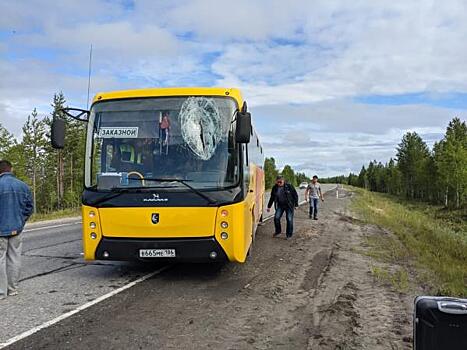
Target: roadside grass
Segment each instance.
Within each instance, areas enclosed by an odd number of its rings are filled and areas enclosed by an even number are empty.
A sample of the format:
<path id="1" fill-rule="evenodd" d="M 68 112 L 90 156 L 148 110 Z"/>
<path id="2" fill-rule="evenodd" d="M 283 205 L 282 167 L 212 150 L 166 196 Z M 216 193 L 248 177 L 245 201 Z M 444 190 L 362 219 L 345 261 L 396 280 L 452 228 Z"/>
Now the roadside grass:
<path id="1" fill-rule="evenodd" d="M 410 253 L 407 249 L 395 235 L 391 234 L 385 234 L 376 236 L 368 236 L 364 238 L 363 249 L 355 249 L 356 252 L 373 258 L 375 263 L 370 266 L 370 271 L 373 277 L 382 283 L 391 285 L 396 290 L 403 293 L 408 292 L 410 285 L 410 279 L 409 268 L 411 264 L 410 259 Z"/>
<path id="2" fill-rule="evenodd" d="M 372 275 L 378 280 L 383 283 L 388 283 L 392 285 L 397 291 L 402 292 L 407 292 L 409 289 L 409 274 L 407 269 L 403 267 L 398 268 L 393 272 L 386 268 L 378 266 L 372 266 L 371 271 Z"/>
<path id="3" fill-rule="evenodd" d="M 29 223 L 33 222 L 37 222 L 41 221 L 58 219 L 70 217 L 78 216 L 82 213 L 80 208 L 73 208 L 71 209 L 64 209 L 62 210 L 45 213 L 41 213 L 33 214 L 29 220 L 28 221 Z"/>
<path id="4" fill-rule="evenodd" d="M 370 248 L 367 254 L 379 260 L 398 263 L 402 265 L 414 265 L 417 271 L 417 278 L 421 284 L 428 286 L 430 293 L 438 295 L 467 296 L 467 223 L 451 213 L 439 213 L 440 209 L 419 203 L 408 203 L 387 195 L 371 192 L 357 188 L 350 188 L 356 195 L 352 204 L 352 208 L 359 216 L 364 221 L 389 230 L 396 236 L 387 235 L 367 238 L 366 243 Z M 392 282 L 396 287 L 405 288 L 407 270 L 391 272 L 378 268 L 372 267 L 372 273 L 378 279 Z"/>

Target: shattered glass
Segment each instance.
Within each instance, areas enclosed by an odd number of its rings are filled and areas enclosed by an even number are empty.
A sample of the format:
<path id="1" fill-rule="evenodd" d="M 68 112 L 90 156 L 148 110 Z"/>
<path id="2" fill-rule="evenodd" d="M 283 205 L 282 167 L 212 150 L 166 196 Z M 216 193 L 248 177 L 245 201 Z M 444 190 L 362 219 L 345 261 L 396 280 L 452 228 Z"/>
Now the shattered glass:
<path id="1" fill-rule="evenodd" d="M 87 156 L 90 161 L 86 166 L 86 186 L 104 183 L 110 177 L 115 188 L 128 186 L 127 175 L 131 185 L 151 185 L 150 181 L 137 180 L 144 178 L 174 178 L 188 180 L 194 188 L 223 188 L 235 185 L 239 179 L 239 151 L 235 143 L 232 122 L 237 107 L 234 100 L 226 97 L 206 96 L 192 96 L 180 97 L 169 97 L 119 100 L 96 103 L 92 108 L 88 133 Z M 180 183 L 170 185 L 184 187 Z"/>
<path id="2" fill-rule="evenodd" d="M 213 99 L 204 97 L 189 97 L 184 102 L 180 110 L 181 131 L 183 139 L 194 154 L 203 160 L 209 160 L 214 154 L 218 145 L 222 139 L 227 137 L 225 118 L 221 118 L 219 110 L 217 105 Z"/>

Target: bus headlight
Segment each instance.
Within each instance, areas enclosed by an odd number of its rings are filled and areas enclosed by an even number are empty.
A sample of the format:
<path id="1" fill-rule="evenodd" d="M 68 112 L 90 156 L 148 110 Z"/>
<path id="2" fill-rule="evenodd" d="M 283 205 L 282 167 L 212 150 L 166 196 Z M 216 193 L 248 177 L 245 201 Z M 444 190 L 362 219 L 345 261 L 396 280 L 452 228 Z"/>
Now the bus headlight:
<path id="1" fill-rule="evenodd" d="M 228 228 L 228 223 L 226 221 L 222 221 L 220 225 L 220 226 L 224 229 Z"/>
<path id="2" fill-rule="evenodd" d="M 226 232 L 221 232 L 221 235 L 220 235 L 223 240 L 229 239 L 228 238 L 228 233 Z"/>
<path id="3" fill-rule="evenodd" d="M 97 238 L 97 234 L 95 232 L 91 232 L 90 236 L 92 240 L 93 239 L 96 239 Z"/>
<path id="4" fill-rule="evenodd" d="M 90 222 L 90 227 L 91 229 L 95 229 L 96 227 L 96 223 L 94 222 Z"/>
<path id="5" fill-rule="evenodd" d="M 228 211 L 226 210 L 222 210 L 221 213 L 222 218 L 223 217 L 227 217 L 228 215 Z"/>
<path id="6" fill-rule="evenodd" d="M 94 216 L 95 218 L 95 212 L 94 211 L 90 211 L 89 213 L 89 217 L 93 218 Z"/>

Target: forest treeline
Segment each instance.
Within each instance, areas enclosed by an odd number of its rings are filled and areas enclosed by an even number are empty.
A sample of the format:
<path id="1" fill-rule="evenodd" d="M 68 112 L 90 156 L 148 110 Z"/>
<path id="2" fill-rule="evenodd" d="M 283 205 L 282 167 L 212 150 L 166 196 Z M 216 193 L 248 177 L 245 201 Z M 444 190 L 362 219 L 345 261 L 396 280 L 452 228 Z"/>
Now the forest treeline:
<path id="1" fill-rule="evenodd" d="M 22 138 L 19 142 L 7 129 L 0 124 L 0 159 L 7 159 L 11 161 L 16 175 L 31 186 L 34 198 L 36 212 L 45 213 L 68 208 L 79 208 L 83 182 L 85 139 L 85 124 L 60 115 L 60 109 L 66 106 L 66 100 L 62 92 L 54 95 L 51 104 L 52 110 L 50 114 L 40 119 L 35 108 L 28 117 L 22 128 Z M 396 157 L 384 163 L 375 160 L 362 167 L 360 173 L 338 176 L 319 180 L 323 182 L 344 183 L 374 191 L 392 194 L 398 196 L 458 208 L 467 206 L 467 124 L 459 118 L 455 118 L 450 121 L 442 140 L 436 142 L 431 150 L 421 136 L 414 132 L 409 132 L 404 135 L 396 150 Z M 264 164 L 266 188 L 272 187 L 278 174 L 283 175 L 288 182 L 296 186 L 303 182 L 310 180 L 305 173 L 297 172 L 288 164 L 281 171 L 277 168 L 275 158 L 266 158 Z M 50 144 L 50 128 L 53 119 L 58 117 L 65 119 L 67 124 L 64 150 L 54 150 Z"/>
<path id="2" fill-rule="evenodd" d="M 265 177 L 265 185 L 266 189 L 270 189 L 275 184 L 276 178 L 279 174 L 283 176 L 286 180 L 286 181 L 295 186 L 298 186 L 302 182 L 309 182 L 310 178 L 305 175 L 305 173 L 295 172 L 290 165 L 285 165 L 281 172 L 277 168 L 275 160 L 273 157 L 265 159 L 264 167 Z"/>
<path id="3" fill-rule="evenodd" d="M 43 118 L 39 117 L 35 108 L 31 113 L 22 127 L 22 138 L 19 142 L 7 129 L 0 124 L 0 159 L 8 159 L 13 165 L 16 176 L 30 185 L 33 195 L 35 213 L 45 213 L 70 208 L 78 208 L 80 204 L 80 198 L 83 186 L 85 139 L 85 124 L 65 117 L 67 123 L 65 140 L 66 144 L 65 150 L 54 150 L 50 144 L 50 130 L 53 118 L 62 117 L 59 110 L 67 105 L 64 95 L 60 92 L 54 95 L 51 104 L 52 112 Z"/>
<path id="4" fill-rule="evenodd" d="M 440 141 L 436 142 L 431 150 L 421 136 L 414 132 L 407 132 L 398 145 L 395 158 L 383 163 L 379 161 L 370 161 L 368 165 L 362 167 L 359 175 L 351 173 L 347 176 L 343 175 L 325 179 L 323 181 L 353 185 L 377 192 L 387 193 L 412 200 L 416 200 L 443 205 L 449 208 L 467 208 L 467 123 L 456 117 L 449 122 L 444 136 Z"/>

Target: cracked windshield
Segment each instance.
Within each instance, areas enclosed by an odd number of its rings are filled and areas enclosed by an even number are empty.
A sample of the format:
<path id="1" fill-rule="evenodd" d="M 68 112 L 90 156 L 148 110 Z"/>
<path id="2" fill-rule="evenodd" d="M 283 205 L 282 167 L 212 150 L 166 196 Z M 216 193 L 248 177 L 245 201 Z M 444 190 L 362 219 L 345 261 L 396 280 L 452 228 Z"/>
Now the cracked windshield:
<path id="1" fill-rule="evenodd" d="M 90 129 L 93 133 L 93 147 L 90 147 L 92 160 L 92 169 L 87 169 L 88 185 L 103 189 L 116 189 L 121 188 L 170 186 L 185 187 L 178 180 L 186 181 L 194 188 L 225 188 L 235 184 L 238 176 L 237 165 L 237 155 L 231 124 L 236 108 L 235 103 L 230 98 L 192 97 L 158 98 L 114 101 L 97 103 L 93 108 Z"/>

